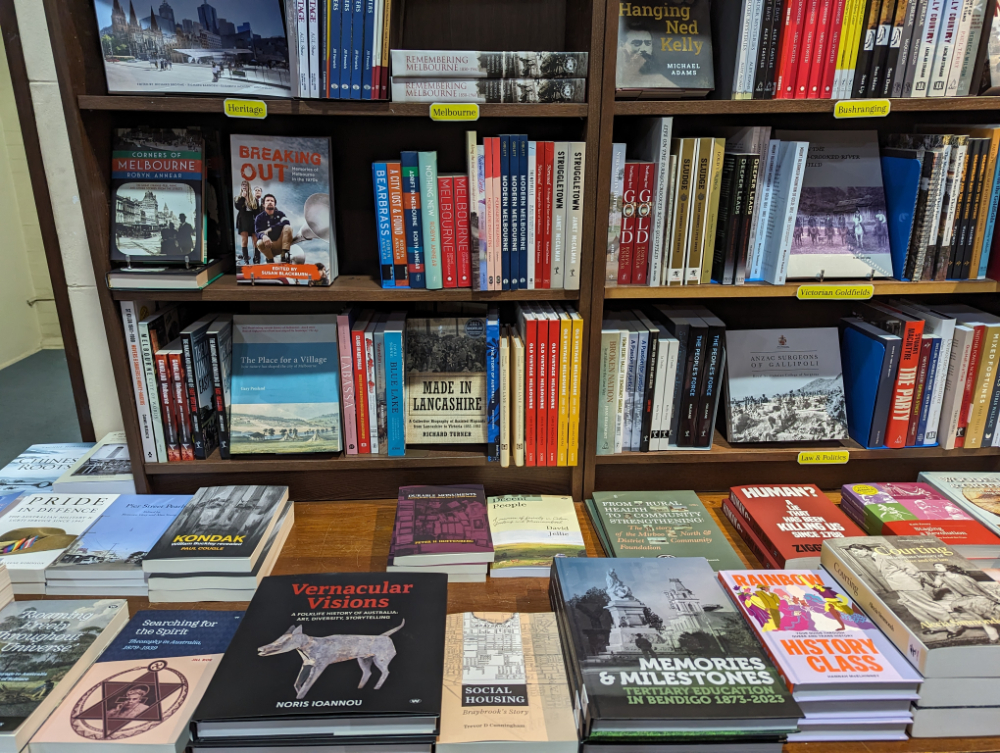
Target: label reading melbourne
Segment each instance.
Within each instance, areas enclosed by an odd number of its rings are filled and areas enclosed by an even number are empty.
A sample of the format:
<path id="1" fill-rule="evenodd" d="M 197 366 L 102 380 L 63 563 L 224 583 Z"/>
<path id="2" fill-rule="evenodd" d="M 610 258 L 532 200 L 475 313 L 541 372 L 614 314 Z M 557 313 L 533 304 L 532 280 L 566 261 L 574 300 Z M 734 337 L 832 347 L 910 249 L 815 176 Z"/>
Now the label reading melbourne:
<path id="1" fill-rule="evenodd" d="M 796 295 L 799 300 L 812 300 L 816 299 L 829 300 L 864 300 L 872 298 L 874 291 L 874 284 L 868 283 L 864 284 L 815 284 L 799 285 Z"/>
<path id="2" fill-rule="evenodd" d="M 885 117 L 889 114 L 891 107 L 890 99 L 865 99 L 863 100 L 841 100 L 836 103 L 834 113 L 834 119 L 857 118 L 866 118 Z"/>
<path id="3" fill-rule="evenodd" d="M 266 102 L 260 100 L 232 99 L 227 98 L 224 102 L 224 112 L 228 117 L 235 118 L 264 119 L 267 115 L 267 106 Z"/>
<path id="4" fill-rule="evenodd" d="M 846 464 L 849 460 L 849 450 L 845 449 L 841 450 L 819 451 L 802 451 L 798 453 L 797 462 L 802 465 L 825 464 Z"/>
<path id="5" fill-rule="evenodd" d="M 430 105 L 430 118 L 434 121 L 443 121 L 447 122 L 464 121 L 477 121 L 480 115 L 479 110 L 479 105 L 472 103 L 461 104 L 449 103 L 434 103 Z"/>

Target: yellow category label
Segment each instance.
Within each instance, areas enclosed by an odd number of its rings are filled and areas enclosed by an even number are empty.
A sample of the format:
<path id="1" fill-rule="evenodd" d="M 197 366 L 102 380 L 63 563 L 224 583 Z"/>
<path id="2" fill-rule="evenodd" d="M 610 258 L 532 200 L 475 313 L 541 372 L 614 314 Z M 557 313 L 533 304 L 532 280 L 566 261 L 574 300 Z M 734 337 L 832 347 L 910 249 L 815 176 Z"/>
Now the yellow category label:
<path id="1" fill-rule="evenodd" d="M 470 103 L 463 104 L 445 103 L 434 103 L 430 105 L 430 118 L 434 121 L 445 121 L 449 122 L 460 121 L 478 121 L 480 114 L 478 104 Z"/>
<path id="2" fill-rule="evenodd" d="M 891 103 L 889 99 L 865 99 L 861 100 L 841 100 L 836 103 L 834 111 L 834 118 L 838 119 L 851 118 L 866 118 L 885 117 L 890 113 Z"/>
<path id="3" fill-rule="evenodd" d="M 798 453 L 797 462 L 802 465 L 823 464 L 846 464 L 849 460 L 849 450 L 845 449 L 841 450 L 819 451 L 803 451 Z"/>
<path id="4" fill-rule="evenodd" d="M 856 484 L 851 487 L 852 491 L 862 496 L 872 496 L 879 493 L 878 489 L 870 485 L 862 484 Z"/>
<path id="5" fill-rule="evenodd" d="M 800 285 L 797 290 L 797 299 L 804 300 L 822 299 L 827 300 L 863 300 L 872 298 L 874 291 L 874 284 L 868 283 L 864 284 L 818 284 Z"/>
<path id="6" fill-rule="evenodd" d="M 234 118 L 265 119 L 267 115 L 267 106 L 266 102 L 259 100 L 233 99 L 226 99 L 224 102 L 224 111 L 227 116 Z"/>

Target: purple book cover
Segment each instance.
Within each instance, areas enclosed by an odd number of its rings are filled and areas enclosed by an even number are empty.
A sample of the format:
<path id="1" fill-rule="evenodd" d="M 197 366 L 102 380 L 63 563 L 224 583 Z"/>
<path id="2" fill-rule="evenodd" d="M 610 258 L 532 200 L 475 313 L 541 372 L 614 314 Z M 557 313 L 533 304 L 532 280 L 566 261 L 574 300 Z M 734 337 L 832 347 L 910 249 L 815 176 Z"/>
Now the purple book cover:
<path id="1" fill-rule="evenodd" d="M 488 523 L 485 492 L 483 485 L 452 485 L 448 486 L 400 486 L 392 545 L 395 558 L 426 554 L 457 553 L 493 553 L 493 545 Z"/>
<path id="2" fill-rule="evenodd" d="M 842 503 L 845 508 L 853 507 L 854 511 L 866 517 L 870 515 L 884 523 L 896 520 L 962 520 L 969 519 L 968 515 L 952 502 L 924 483 L 902 482 L 886 483 L 847 484 L 842 487 Z"/>

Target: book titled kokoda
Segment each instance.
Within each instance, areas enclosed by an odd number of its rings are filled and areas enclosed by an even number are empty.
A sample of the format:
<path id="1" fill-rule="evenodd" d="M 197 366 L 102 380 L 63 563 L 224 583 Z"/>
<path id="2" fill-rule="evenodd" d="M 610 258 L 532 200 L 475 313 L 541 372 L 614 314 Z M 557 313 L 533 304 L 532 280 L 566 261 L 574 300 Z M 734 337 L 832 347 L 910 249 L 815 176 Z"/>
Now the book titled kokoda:
<path id="1" fill-rule="evenodd" d="M 529 78 L 507 79 L 449 79 L 411 78 L 399 80 L 394 77 L 391 82 L 392 100 L 396 102 L 451 102 L 497 104 L 518 103 L 584 103 L 586 99 L 586 78 L 533 79 Z"/>
<path id="2" fill-rule="evenodd" d="M 391 50 L 391 59 L 393 78 L 399 80 L 407 78 L 456 79 L 475 79 L 480 78 L 503 79 L 546 79 L 587 77 L 588 52 L 555 52 L 513 51 L 499 52 L 435 50 Z"/>
<path id="3" fill-rule="evenodd" d="M 439 727 L 447 599 L 447 576 L 440 574 L 384 573 L 340 573 L 270 577 L 263 580 L 193 719 L 197 751 L 201 743 L 241 742 L 249 738 L 268 743 L 349 745 L 353 742 L 411 742 L 405 750 L 429 751 Z"/>

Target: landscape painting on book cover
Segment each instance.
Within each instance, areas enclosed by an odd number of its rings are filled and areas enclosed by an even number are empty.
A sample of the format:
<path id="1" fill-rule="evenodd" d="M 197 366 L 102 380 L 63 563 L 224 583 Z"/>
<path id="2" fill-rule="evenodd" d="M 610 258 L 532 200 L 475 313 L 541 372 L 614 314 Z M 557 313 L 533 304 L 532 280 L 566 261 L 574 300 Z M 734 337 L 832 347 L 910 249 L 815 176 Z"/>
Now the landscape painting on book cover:
<path id="1" fill-rule="evenodd" d="M 336 403 L 258 403 L 254 404 L 234 404 L 231 408 L 231 451 L 235 453 L 268 453 L 339 452 L 342 448 L 340 430 L 340 420 Z"/>

